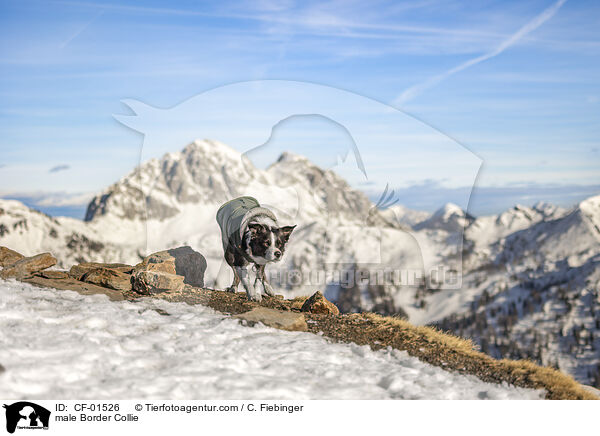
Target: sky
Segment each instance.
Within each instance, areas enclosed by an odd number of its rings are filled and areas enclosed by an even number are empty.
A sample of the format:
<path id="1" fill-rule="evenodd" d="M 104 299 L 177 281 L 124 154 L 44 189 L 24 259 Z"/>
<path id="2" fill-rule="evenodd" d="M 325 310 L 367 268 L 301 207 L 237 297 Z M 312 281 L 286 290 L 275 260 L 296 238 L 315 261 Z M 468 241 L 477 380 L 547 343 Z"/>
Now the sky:
<path id="1" fill-rule="evenodd" d="M 421 161 L 422 175 L 399 176 L 406 150 L 375 140 L 360 151 L 374 156 L 367 167 L 368 180 L 353 179 L 351 183 L 376 199 L 386 184 L 394 188 L 401 204 L 430 211 L 451 200 L 476 215 L 500 212 L 516 203 L 527 204 L 548 201 L 567 206 L 600 191 L 600 4 L 596 1 L 448 1 L 430 0 L 403 2 L 365 1 L 114 2 L 1 0 L 0 13 L 0 196 L 20 199 L 49 213 L 82 216 L 86 200 L 139 165 L 144 137 L 115 118 L 132 113 L 122 100 L 134 100 L 161 109 L 176 108 L 195 96 L 243 81 L 278 80 L 309 82 L 361 96 L 401 112 L 468 151 L 481 162 L 475 179 L 470 181 L 456 177 L 463 169 L 452 167 L 443 174 L 437 169 L 447 156 L 439 154 L 428 160 L 430 169 Z M 318 163 L 320 146 L 336 130 L 315 120 L 298 119 L 281 126 L 279 149 L 287 145 L 298 153 L 311 152 Z M 428 138 L 414 136 L 414 149 L 429 148 Z M 172 152 L 186 146 L 172 141 L 163 145 Z M 379 120 L 369 117 L 363 121 L 374 128 Z M 236 112 L 235 99 L 227 111 Z M 153 157 L 147 148 L 144 157 Z"/>

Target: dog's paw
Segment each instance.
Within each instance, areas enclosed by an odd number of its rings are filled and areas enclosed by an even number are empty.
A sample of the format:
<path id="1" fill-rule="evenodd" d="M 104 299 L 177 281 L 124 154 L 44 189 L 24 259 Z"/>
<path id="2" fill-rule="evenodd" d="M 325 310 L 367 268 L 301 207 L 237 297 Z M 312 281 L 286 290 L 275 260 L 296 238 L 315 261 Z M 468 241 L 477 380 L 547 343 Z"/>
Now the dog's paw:
<path id="1" fill-rule="evenodd" d="M 267 295 L 274 298 L 275 294 L 272 287 L 267 283 L 263 283 L 264 290 Z"/>
<path id="2" fill-rule="evenodd" d="M 262 295 L 259 293 L 256 294 L 247 296 L 249 301 L 260 302 L 262 301 Z"/>

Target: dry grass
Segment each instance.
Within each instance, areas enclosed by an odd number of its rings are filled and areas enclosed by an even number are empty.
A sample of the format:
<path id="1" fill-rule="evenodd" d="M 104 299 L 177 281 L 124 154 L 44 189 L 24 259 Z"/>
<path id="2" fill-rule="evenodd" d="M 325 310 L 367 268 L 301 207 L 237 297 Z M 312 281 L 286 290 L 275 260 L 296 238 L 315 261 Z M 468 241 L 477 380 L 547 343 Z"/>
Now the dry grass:
<path id="1" fill-rule="evenodd" d="M 528 360 L 497 360 L 476 350 L 471 341 L 443 332 L 431 327 L 415 326 L 405 320 L 368 313 L 345 315 L 354 325 L 351 330 L 358 328 L 363 331 L 357 338 L 360 342 L 369 343 L 374 348 L 391 347 L 402 350 L 406 350 L 409 354 L 427 362 L 446 369 L 475 375 L 484 381 L 499 383 L 505 382 L 522 387 L 547 390 L 546 399 L 599 399 L 594 395 L 587 391 L 571 377 L 553 368 L 542 367 Z M 377 339 L 368 342 L 368 337 Z"/>
<path id="2" fill-rule="evenodd" d="M 355 343 L 377 349 L 388 347 L 406 351 L 411 355 L 429 363 L 450 371 L 474 375 L 484 381 L 495 383 L 507 383 L 526 388 L 546 389 L 546 399 L 598 399 L 595 395 L 587 391 L 571 377 L 555 369 L 540 366 L 532 362 L 524 360 L 497 360 L 476 350 L 472 342 L 432 327 L 416 326 L 404 319 L 384 316 L 371 313 L 363 313 L 332 315 L 305 313 L 310 332 L 323 334 L 334 341 Z M 247 300 L 244 293 L 233 294 L 219 291 L 188 288 L 186 295 L 178 300 L 193 304 L 194 300 L 222 312 L 234 314 L 250 310 L 259 304 Z M 280 310 L 299 311 L 307 297 L 303 296 L 288 300 L 277 298 L 264 298 L 260 305 Z"/>

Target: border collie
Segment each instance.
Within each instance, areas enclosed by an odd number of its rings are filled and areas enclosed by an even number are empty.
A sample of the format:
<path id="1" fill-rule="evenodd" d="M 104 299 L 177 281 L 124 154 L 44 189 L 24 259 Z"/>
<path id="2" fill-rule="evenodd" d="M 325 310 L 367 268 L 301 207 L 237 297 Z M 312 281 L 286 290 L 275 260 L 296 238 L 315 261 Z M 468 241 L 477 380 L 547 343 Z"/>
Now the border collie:
<path id="1" fill-rule="evenodd" d="M 221 230 L 225 261 L 233 268 L 234 277 L 232 285 L 226 290 L 236 293 L 240 280 L 246 291 L 248 299 L 254 301 L 261 301 L 262 297 L 261 292 L 256 288 L 259 280 L 265 293 L 270 296 L 274 296 L 273 290 L 266 278 L 265 269 L 266 264 L 280 261 L 284 253 L 286 245 L 295 226 L 278 227 L 276 216 L 269 209 L 261 207 L 256 199 L 247 196 L 237 198 L 228 202 L 221 206 L 217 213 L 216 218 Z M 252 281 L 249 275 L 248 266 L 253 266 L 257 276 Z"/>

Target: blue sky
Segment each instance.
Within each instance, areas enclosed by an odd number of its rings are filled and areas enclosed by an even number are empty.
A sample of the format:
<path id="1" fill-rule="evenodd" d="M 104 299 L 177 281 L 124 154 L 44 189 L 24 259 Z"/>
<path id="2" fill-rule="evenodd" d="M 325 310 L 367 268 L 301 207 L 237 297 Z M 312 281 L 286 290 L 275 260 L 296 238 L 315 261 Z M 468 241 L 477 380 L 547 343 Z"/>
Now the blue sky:
<path id="1" fill-rule="evenodd" d="M 138 163 L 143 137 L 114 120 L 113 115 L 129 113 L 120 100 L 135 99 L 157 107 L 171 107 L 209 89 L 241 81 L 271 79 L 306 81 L 342 89 L 397 107 L 464 145 L 483 160 L 470 210 L 475 214 L 498 212 L 516 202 L 530 204 L 543 199 L 567 205 L 600 191 L 600 5 L 597 1 L 517 1 L 303 2 L 284 1 L 222 2 L 121 2 L 35 1 L 0 1 L 0 195 L 31 199 L 54 213 L 62 203 L 71 215 L 86 193 L 95 193 L 121 177 Z M 453 198 L 459 187 L 425 177 L 411 186 L 396 186 L 405 204 L 430 210 Z M 403 157 L 390 148 L 388 173 L 377 172 L 377 190 L 390 179 L 394 183 L 394 162 Z"/>

